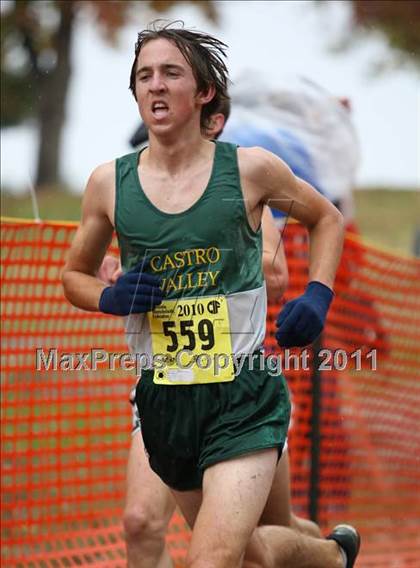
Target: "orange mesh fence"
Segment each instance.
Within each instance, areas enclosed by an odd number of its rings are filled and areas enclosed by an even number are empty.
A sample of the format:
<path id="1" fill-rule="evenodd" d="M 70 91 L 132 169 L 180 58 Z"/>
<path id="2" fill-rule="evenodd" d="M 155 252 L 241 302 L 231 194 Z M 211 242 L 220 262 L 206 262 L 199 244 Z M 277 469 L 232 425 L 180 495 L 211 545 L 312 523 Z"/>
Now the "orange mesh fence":
<path id="1" fill-rule="evenodd" d="M 117 318 L 79 311 L 64 300 L 59 275 L 76 227 L 71 224 L 7 221 L 2 224 L 2 380 L 1 387 L 2 565 L 11 567 L 50 568 L 89 566 L 112 568 L 126 566 L 121 520 L 124 497 L 125 469 L 131 428 L 128 398 L 135 374 L 99 362 L 96 370 L 86 369 L 82 356 L 59 357 L 69 353 L 88 353 L 94 348 L 117 354 L 126 351 L 122 322 Z M 314 379 L 321 388 L 318 476 L 315 489 L 319 522 L 326 529 L 343 520 L 354 523 L 361 531 L 364 544 L 359 567 L 419 567 L 420 547 L 420 420 L 420 388 L 418 367 L 420 356 L 420 262 L 386 254 L 348 237 L 336 284 L 336 296 L 329 315 L 317 367 L 321 367 L 320 378 L 313 378 L 313 353 L 296 350 L 280 355 L 292 394 L 293 417 L 289 440 L 294 510 L 307 517 L 314 488 L 310 475 L 314 465 L 313 411 Z M 299 225 L 288 225 L 284 238 L 290 273 L 290 283 L 286 300 L 302 292 L 307 279 L 307 237 Z M 178 566 L 182 566 L 189 535 L 181 516 L 174 515 L 167 539 L 170 551 Z M 279 306 L 269 306 L 267 349 L 279 353 L 273 335 Z"/>

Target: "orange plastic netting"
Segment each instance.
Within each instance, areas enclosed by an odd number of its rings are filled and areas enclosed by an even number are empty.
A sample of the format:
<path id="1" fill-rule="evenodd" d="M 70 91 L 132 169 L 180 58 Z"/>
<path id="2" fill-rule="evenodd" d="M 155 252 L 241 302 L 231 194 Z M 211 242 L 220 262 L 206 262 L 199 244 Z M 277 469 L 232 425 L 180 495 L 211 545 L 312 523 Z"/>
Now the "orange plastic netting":
<path id="1" fill-rule="evenodd" d="M 135 376 L 118 368 L 110 372 L 103 363 L 96 371 L 76 370 L 36 370 L 36 349 L 58 349 L 59 353 L 83 353 L 94 347 L 117 353 L 127 351 L 120 319 L 83 312 L 72 307 L 63 297 L 59 274 L 76 227 L 69 223 L 27 223 L 10 220 L 2 223 L 2 399 L 1 461 L 2 479 L 2 566 L 44 568 L 83 566 L 110 567 L 125 566 L 121 524 L 127 451 L 130 440 L 130 410 L 127 400 Z M 319 522 L 326 529 L 343 520 L 356 524 L 363 536 L 363 549 L 358 566 L 402 568 L 420 566 L 420 388 L 418 367 L 420 356 L 420 262 L 383 253 L 348 236 L 336 284 L 336 295 L 323 339 L 321 357 L 320 408 L 319 437 L 312 437 L 312 370 L 285 370 L 293 398 L 293 418 L 289 441 L 294 509 L 301 515 L 308 516 L 312 443 L 319 446 L 319 467 L 317 485 Z M 301 226 L 290 224 L 284 234 L 291 280 L 286 300 L 302 292 L 307 278 L 307 237 Z M 181 567 L 189 536 L 182 518 L 175 514 L 167 539 L 172 555 Z M 273 338 L 274 320 L 280 306 L 269 306 L 267 350 L 279 351 Z"/>

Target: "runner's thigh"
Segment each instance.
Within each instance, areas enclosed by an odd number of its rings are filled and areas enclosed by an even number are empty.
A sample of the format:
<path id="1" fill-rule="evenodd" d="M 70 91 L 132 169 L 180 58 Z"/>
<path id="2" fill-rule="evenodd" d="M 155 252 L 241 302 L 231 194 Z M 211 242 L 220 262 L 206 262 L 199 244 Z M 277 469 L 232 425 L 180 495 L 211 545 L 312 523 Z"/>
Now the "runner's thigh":
<path id="1" fill-rule="evenodd" d="M 241 456 L 234 459 L 218 463 L 205 470 L 203 482 L 203 500 L 194 527 L 189 554 L 190 559 L 200 558 L 215 559 L 215 566 L 219 565 L 216 559 L 229 557 L 232 564 L 240 561 L 253 530 L 256 526 L 263 510 L 270 490 L 276 466 L 278 455 L 277 447 Z"/>

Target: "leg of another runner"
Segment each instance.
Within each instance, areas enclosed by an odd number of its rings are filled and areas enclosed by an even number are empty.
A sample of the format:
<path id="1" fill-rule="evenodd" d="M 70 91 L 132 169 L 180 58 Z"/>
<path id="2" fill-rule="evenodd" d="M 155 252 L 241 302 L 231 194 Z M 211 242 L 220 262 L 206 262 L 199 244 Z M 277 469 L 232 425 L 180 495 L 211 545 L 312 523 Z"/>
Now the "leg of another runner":
<path id="1" fill-rule="evenodd" d="M 269 526 L 261 526 L 255 530 L 249 542 L 242 568 L 344 568 L 344 561 L 338 545 L 334 541 L 311 537 L 285 527 Z"/>
<path id="2" fill-rule="evenodd" d="M 289 527 L 302 533 L 311 536 L 321 538 L 321 532 L 318 526 L 314 522 L 297 516 L 292 513 L 291 508 L 290 471 L 288 449 L 286 447 L 277 466 L 275 475 L 268 499 L 259 523 L 259 525 L 272 525 Z"/>
<path id="3" fill-rule="evenodd" d="M 175 502 L 168 488 L 150 468 L 148 459 L 145 453 L 141 432 L 137 431 L 132 437 L 127 469 L 127 479 L 126 502 L 123 519 L 128 561 L 128 568 L 172 568 L 172 562 L 165 545 L 165 537 L 169 521 L 175 509 Z"/>

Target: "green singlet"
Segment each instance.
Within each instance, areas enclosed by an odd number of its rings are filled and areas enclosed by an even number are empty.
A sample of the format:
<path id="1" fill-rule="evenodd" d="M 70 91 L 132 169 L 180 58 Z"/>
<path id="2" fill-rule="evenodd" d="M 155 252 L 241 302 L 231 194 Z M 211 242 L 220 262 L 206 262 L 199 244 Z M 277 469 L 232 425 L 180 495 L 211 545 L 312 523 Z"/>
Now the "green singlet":
<path id="1" fill-rule="evenodd" d="M 148 314 L 134 314 L 126 317 L 126 333 L 130 349 L 144 364 L 136 395 L 145 446 L 153 469 L 171 487 L 182 491 L 200 487 L 204 468 L 217 462 L 257 450 L 276 447 L 280 452 L 286 438 L 290 409 L 287 389 L 283 375 L 273 377 L 262 364 L 257 368 L 250 362 L 260 353 L 265 334 L 266 316 L 266 292 L 261 266 L 262 244 L 261 229 L 255 232 L 249 225 L 240 182 L 236 145 L 217 141 L 210 179 L 201 197 L 188 209 L 180 213 L 168 214 L 155 207 L 144 193 L 138 175 L 139 151 L 119 158 L 116 163 L 116 197 L 115 224 L 120 247 L 123 270 L 129 270 L 147 255 L 147 272 L 160 277 L 165 295 L 163 303 Z M 235 360 L 245 357 L 245 363 L 238 373 Z"/>

